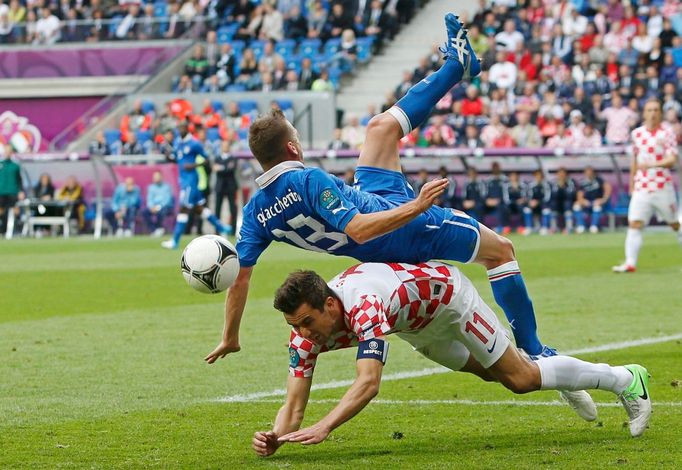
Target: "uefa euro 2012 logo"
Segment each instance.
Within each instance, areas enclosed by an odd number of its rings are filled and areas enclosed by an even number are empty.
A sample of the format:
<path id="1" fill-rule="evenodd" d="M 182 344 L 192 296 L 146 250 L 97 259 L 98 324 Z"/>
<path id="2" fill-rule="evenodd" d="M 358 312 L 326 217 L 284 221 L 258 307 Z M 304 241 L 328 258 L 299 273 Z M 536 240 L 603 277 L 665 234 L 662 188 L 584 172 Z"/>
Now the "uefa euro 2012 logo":
<path id="1" fill-rule="evenodd" d="M 18 153 L 34 153 L 40 151 L 41 139 L 41 133 L 34 125 L 30 124 L 26 117 L 18 116 L 13 111 L 5 111 L 0 116 L 0 144 L 9 145 Z"/>
<path id="2" fill-rule="evenodd" d="M 323 190 L 320 196 L 320 203 L 323 208 L 327 210 L 330 210 L 334 208 L 339 204 L 340 200 L 339 196 L 331 189 L 327 188 L 328 189 Z"/>

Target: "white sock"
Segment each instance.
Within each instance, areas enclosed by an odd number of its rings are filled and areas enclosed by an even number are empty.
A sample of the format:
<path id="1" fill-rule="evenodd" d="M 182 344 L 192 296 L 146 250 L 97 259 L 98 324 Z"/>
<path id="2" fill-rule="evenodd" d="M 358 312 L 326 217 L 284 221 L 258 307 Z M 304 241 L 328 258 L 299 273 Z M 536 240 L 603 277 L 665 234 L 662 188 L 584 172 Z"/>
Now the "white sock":
<path id="1" fill-rule="evenodd" d="M 682 247 L 682 225 L 679 230 L 678 228 L 677 235 L 677 237 L 678 241 Z"/>
<path id="2" fill-rule="evenodd" d="M 578 390 L 595 389 L 607 390 L 619 395 L 629 386 L 633 378 L 632 374 L 622 366 L 614 367 L 604 364 L 594 364 L 571 357 L 558 355 L 549 357 L 543 357 L 534 362 L 539 366 L 541 377 L 541 389 L 562 390 L 574 391 Z"/>
<path id="3" fill-rule="evenodd" d="M 628 228 L 626 237 L 625 246 L 625 254 L 626 258 L 625 262 L 626 264 L 634 267 L 637 264 L 638 254 L 641 248 L 642 242 L 642 231 L 639 229 Z"/>

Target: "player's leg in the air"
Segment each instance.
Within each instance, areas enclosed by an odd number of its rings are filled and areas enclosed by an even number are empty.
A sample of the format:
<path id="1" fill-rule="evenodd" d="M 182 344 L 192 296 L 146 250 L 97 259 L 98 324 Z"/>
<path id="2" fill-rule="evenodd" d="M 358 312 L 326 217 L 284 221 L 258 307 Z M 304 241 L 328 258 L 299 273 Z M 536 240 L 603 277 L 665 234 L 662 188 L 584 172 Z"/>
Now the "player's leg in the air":
<path id="1" fill-rule="evenodd" d="M 361 175 L 370 170 L 375 173 L 385 170 L 397 173 L 401 172 L 398 144 L 400 138 L 421 124 L 428 116 L 432 108 L 450 89 L 464 78 L 476 76 L 480 71 L 480 64 L 466 36 L 465 30 L 454 14 L 448 14 L 445 18 L 448 39 L 444 49 L 445 61 L 441 68 L 411 88 L 400 101 L 386 112 L 375 117 L 369 122 L 365 143 L 359 157 L 356 175 L 361 184 L 359 189 L 370 189 L 362 186 Z M 512 243 L 481 225 L 481 237 L 478 255 L 475 261 L 486 266 L 495 298 L 513 327 L 517 345 L 532 355 L 553 354 L 553 349 L 544 347 L 537 337 L 535 317 L 532 304 L 515 258 Z"/>
<path id="2" fill-rule="evenodd" d="M 466 36 L 466 31 L 456 16 L 450 13 L 444 17 L 447 31 L 447 43 L 442 50 L 445 56 L 445 60 L 441 68 L 412 87 L 398 103 L 387 111 L 374 117 L 368 124 L 366 139 L 357 163 L 358 168 L 371 167 L 401 172 L 398 143 L 401 138 L 419 126 L 428 118 L 432 108 L 451 88 L 462 80 L 474 77 L 480 73 L 480 64 Z"/>

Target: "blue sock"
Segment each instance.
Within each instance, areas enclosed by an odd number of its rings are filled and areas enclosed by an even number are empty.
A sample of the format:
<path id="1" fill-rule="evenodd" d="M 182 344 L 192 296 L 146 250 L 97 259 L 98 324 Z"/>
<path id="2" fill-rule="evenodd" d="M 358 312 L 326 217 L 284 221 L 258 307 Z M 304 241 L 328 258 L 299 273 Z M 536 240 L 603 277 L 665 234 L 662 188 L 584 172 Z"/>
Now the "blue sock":
<path id="1" fill-rule="evenodd" d="M 400 100 L 389 111 L 399 122 L 405 136 L 413 129 L 421 125 L 429 115 L 431 110 L 446 93 L 455 85 L 461 81 L 463 74 L 463 67 L 457 60 L 446 60 L 440 69 L 410 88 L 405 96 Z"/>
<path id="2" fill-rule="evenodd" d="M 528 230 L 532 230 L 533 226 L 533 215 L 531 210 L 527 208 L 523 210 L 524 223 L 525 225 Z"/>
<path id="3" fill-rule="evenodd" d="M 174 228 L 173 237 L 173 241 L 176 246 L 179 244 L 180 239 L 184 232 L 189 219 L 188 214 L 179 213 L 176 218 L 176 223 Z"/>
<path id="4" fill-rule="evenodd" d="M 602 209 L 600 208 L 593 208 L 591 220 L 591 225 L 594 226 L 599 227 L 600 225 L 600 221 L 602 213 Z"/>
<path id="5" fill-rule="evenodd" d="M 543 346 L 537 337 L 537 326 L 532 302 L 529 296 L 523 279 L 521 275 L 517 261 L 512 261 L 487 271 L 496 303 L 502 308 L 512 328 L 517 347 L 524 349 L 529 355 L 536 355 L 542 352 Z"/>
<path id="6" fill-rule="evenodd" d="M 577 227 L 583 227 L 584 229 L 585 223 L 585 218 L 584 213 L 582 209 L 575 211 L 574 212 L 575 219 Z"/>
<path id="7" fill-rule="evenodd" d="M 547 210 L 543 210 L 542 213 L 542 227 L 548 229 L 550 226 L 551 215 L 551 211 Z"/>
<path id="8" fill-rule="evenodd" d="M 207 218 L 208 221 L 215 227 L 216 231 L 220 234 L 227 232 L 229 230 L 222 223 L 218 218 L 218 217 L 211 213 Z"/>

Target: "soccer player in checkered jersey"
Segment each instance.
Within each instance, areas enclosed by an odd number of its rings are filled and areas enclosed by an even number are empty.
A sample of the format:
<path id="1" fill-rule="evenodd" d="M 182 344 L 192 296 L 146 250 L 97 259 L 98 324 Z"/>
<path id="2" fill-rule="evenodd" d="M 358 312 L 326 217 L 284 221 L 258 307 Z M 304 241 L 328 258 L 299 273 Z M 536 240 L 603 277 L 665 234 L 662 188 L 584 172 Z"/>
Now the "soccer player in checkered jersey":
<path id="1" fill-rule="evenodd" d="M 472 373 L 487 381 L 497 381 L 516 394 L 551 389 L 576 390 L 597 389 L 610 391 L 618 395 L 628 414 L 631 436 L 639 436 L 645 431 L 651 412 L 647 370 L 639 365 L 613 367 L 606 364 L 592 364 L 572 357 L 557 355 L 530 361 L 512 345 L 495 314 L 483 301 L 471 282 L 455 267 L 439 262 L 430 262 L 417 265 L 399 263 L 366 263 L 357 265 L 336 276 L 328 284 L 312 270 L 291 273 L 275 295 L 274 304 L 292 327 L 289 346 L 289 374 L 285 405 L 279 410 L 272 431 L 255 433 L 252 443 L 255 451 L 262 456 L 271 455 L 284 442 L 315 444 L 324 440 L 333 430 L 359 413 L 379 392 L 382 371 L 390 350 L 386 336 L 394 334 L 409 343 L 423 356 L 452 370 Z M 299 430 L 309 396 L 316 361 L 320 353 L 357 346 L 355 381 L 335 408 L 313 426 Z M 585 419 L 596 420 L 596 408 L 593 403 L 589 409 L 576 410 Z"/>
<path id="2" fill-rule="evenodd" d="M 362 262 L 422 262 L 434 259 L 479 263 L 486 267 L 496 303 L 501 306 L 512 326 L 517 345 L 533 356 L 556 354 L 554 350 L 543 345 L 538 338 L 534 311 L 510 241 L 461 212 L 432 205 L 445 189 L 448 180 L 441 179 L 429 182 L 416 197 L 401 170 L 399 140 L 427 119 L 433 106 L 456 84 L 480 73 L 480 66 L 462 25 L 454 15 L 448 14 L 445 18 L 448 39 L 444 49 L 445 61 L 441 68 L 417 84 L 394 106 L 370 120 L 352 186 L 318 168 L 305 168 L 303 154 L 296 129 L 279 113 L 273 112 L 256 120 L 250 128 L 249 147 L 265 172 L 257 180 L 259 189 L 246 206 L 237 244 L 241 268 L 234 285 L 230 288 L 225 305 L 225 322 L 221 342 L 205 359 L 209 364 L 239 349 L 239 327 L 246 302 L 251 273 L 259 257 L 272 241 L 279 241 L 308 250 L 350 256 Z"/>
<path id="3" fill-rule="evenodd" d="M 628 210 L 628 229 L 625 242 L 625 263 L 613 267 L 613 271 L 619 273 L 635 273 L 639 253 L 643 241 L 642 231 L 654 214 L 661 220 L 666 222 L 677 234 L 678 240 L 682 246 L 682 233 L 679 222 L 675 190 L 672 181 L 671 169 L 678 163 L 678 151 L 675 135 L 669 128 L 662 126 L 662 109 L 660 101 L 652 99 L 645 103 L 643 114 L 644 125 L 633 130 L 631 134 L 633 151 L 630 173 L 630 186 L 631 198 Z"/>

